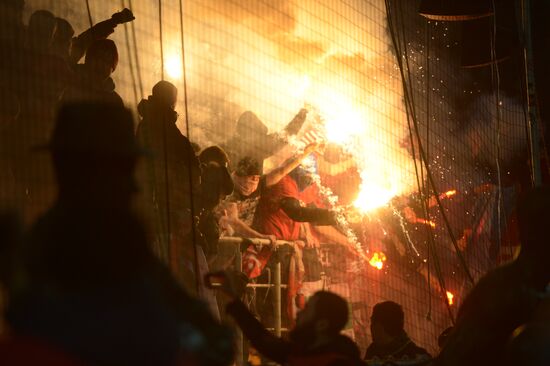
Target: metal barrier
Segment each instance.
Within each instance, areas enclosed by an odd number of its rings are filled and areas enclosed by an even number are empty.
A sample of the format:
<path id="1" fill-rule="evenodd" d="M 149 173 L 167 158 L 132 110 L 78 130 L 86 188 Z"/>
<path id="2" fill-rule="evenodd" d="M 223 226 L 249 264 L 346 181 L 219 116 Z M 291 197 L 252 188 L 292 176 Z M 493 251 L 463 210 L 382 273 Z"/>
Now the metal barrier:
<path id="1" fill-rule="evenodd" d="M 281 289 L 287 287 L 287 285 L 281 283 L 281 266 L 280 262 L 276 262 L 273 277 L 273 284 L 257 284 L 249 283 L 246 287 L 253 288 L 273 288 L 275 309 L 274 310 L 274 315 L 275 321 L 274 328 L 268 330 L 273 330 L 273 331 L 276 336 L 280 337 L 283 329 L 281 320 L 282 318 L 282 303 Z M 235 261 L 235 265 L 236 269 L 242 272 L 242 254 L 240 250 L 240 246 L 245 240 L 259 247 L 266 246 L 271 246 L 271 241 L 268 239 L 231 237 L 222 237 L 218 240 L 220 244 L 228 244 L 236 246 Z M 247 360 L 243 360 L 244 354 L 243 350 L 244 338 L 239 328 L 237 331 L 237 350 L 236 365 L 245 365 Z M 277 247 L 284 245 L 292 246 L 293 242 L 281 240 L 277 240 L 273 249 L 277 251 Z"/>

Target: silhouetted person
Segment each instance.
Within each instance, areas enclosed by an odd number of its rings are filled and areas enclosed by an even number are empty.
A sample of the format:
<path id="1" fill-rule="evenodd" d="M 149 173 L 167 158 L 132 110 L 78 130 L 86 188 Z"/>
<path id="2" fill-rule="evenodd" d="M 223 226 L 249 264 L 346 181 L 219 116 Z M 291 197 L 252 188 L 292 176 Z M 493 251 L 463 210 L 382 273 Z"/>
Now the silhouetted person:
<path id="1" fill-rule="evenodd" d="M 219 165 L 223 167 L 228 167 L 229 162 L 229 158 L 227 154 L 221 147 L 214 145 L 215 146 L 210 146 L 198 152 L 198 157 L 199 161 L 203 164 L 207 164 L 211 162 L 217 163 Z"/>
<path id="2" fill-rule="evenodd" d="M 171 365 L 180 358 L 192 355 L 205 364 L 228 364 L 231 359 L 231 341 L 226 330 L 215 323 L 202 304 L 190 298 L 176 283 L 166 267 L 152 254 L 141 222 L 131 210 L 131 202 L 136 189 L 134 169 L 140 150 L 135 141 L 131 112 L 118 105 L 108 104 L 75 104 L 62 107 L 49 148 L 59 188 L 56 204 L 34 224 L 19 255 L 19 270 L 15 274 L 18 280 L 12 291 L 9 315 L 9 321 L 16 335 L 41 338 L 91 364 L 110 365 Z"/>
<path id="3" fill-rule="evenodd" d="M 131 21 L 135 19 L 132 13 L 129 9 L 125 9 L 120 12 L 113 14 L 111 18 L 97 23 L 76 37 L 73 37 L 74 33 L 74 29 L 68 21 L 61 18 L 57 18 L 57 28 L 54 37 L 53 47 L 52 48 L 54 52 L 65 60 L 73 68 L 85 54 L 87 50 L 95 41 L 105 39 L 114 32 L 117 25 Z"/>
<path id="4" fill-rule="evenodd" d="M 71 24 L 65 19 L 57 17 L 56 20 L 56 29 L 53 37 L 52 48 L 52 52 L 64 59 L 67 63 L 71 63 L 71 55 L 72 41 L 74 34 L 74 30 Z"/>
<path id="5" fill-rule="evenodd" d="M 31 14 L 27 31 L 27 42 L 29 47 L 35 50 L 40 51 L 45 53 L 50 51 L 53 43 L 54 35 L 56 31 L 57 23 L 56 17 L 50 12 L 46 10 L 38 10 Z"/>
<path id="6" fill-rule="evenodd" d="M 78 101 L 113 103 L 123 105 L 123 101 L 115 90 L 115 84 L 111 76 L 116 69 L 119 57 L 116 45 L 112 40 L 106 39 L 102 39 L 93 42 L 87 49 L 84 64 L 75 65 L 75 75 L 73 80 L 67 89 L 63 97 L 63 102 L 73 102 Z"/>
<path id="7" fill-rule="evenodd" d="M 209 260 L 218 252 L 218 242 L 220 234 L 218 224 L 219 218 L 213 209 L 227 196 L 233 192 L 234 185 L 230 175 L 226 167 L 212 161 L 202 167 L 201 180 L 201 188 L 199 204 L 198 226 L 201 233 L 204 238 L 202 245 L 206 256 Z"/>
<path id="8" fill-rule="evenodd" d="M 168 259 L 169 255 L 168 243 L 172 232 L 181 220 L 177 218 L 181 211 L 191 209 L 192 196 L 199 196 L 200 174 L 199 162 L 194 153 L 188 138 L 183 135 L 176 125 L 178 114 L 174 109 L 177 101 L 177 90 L 174 85 L 166 81 L 160 81 L 153 87 L 152 95 L 138 103 L 138 110 L 141 120 L 137 129 L 137 137 L 141 144 L 151 153 L 152 157 L 145 160 L 141 174 L 144 184 L 144 195 L 146 210 L 151 213 L 150 219 L 155 223 L 156 243 L 159 253 L 163 259 Z M 191 221 L 191 214 L 197 215 L 199 210 L 198 202 L 192 207 L 197 211 L 188 215 Z"/>
<path id="9" fill-rule="evenodd" d="M 437 365 L 474 365 L 502 364 L 505 344 L 517 326 L 528 323 L 534 315 L 536 309 L 542 298 L 550 278 L 550 248 L 548 244 L 548 225 L 550 221 L 550 188 L 545 186 L 531 190 L 518 199 L 517 212 L 521 244 L 521 251 L 517 259 L 510 263 L 491 271 L 480 280 L 465 299 L 459 310 L 455 327 L 437 360 Z"/>
<path id="10" fill-rule="evenodd" d="M 76 64 L 84 56 L 91 44 L 92 44 L 96 41 L 105 39 L 114 32 L 117 25 L 133 21 L 135 18 L 131 10 L 126 8 L 121 11 L 113 14 L 110 19 L 99 22 L 80 34 L 72 40 L 70 54 L 70 63 Z"/>
<path id="11" fill-rule="evenodd" d="M 268 133 L 268 128 L 253 112 L 249 111 L 244 112 L 238 119 L 234 135 L 222 146 L 229 156 L 231 161 L 233 170 L 237 168 L 236 164 L 243 158 L 247 157 L 251 157 L 258 161 L 263 168 L 263 161 L 281 150 L 287 143 L 287 137 L 298 133 L 305 121 L 308 111 L 302 108 L 295 117 L 287 125 L 281 133 Z"/>
<path id="12" fill-rule="evenodd" d="M 4 47 L 9 47 L 18 45 L 22 42 L 24 35 L 24 27 L 22 19 L 25 2 L 22 0 L 4 0 L 0 2 L 0 44 Z"/>
<path id="13" fill-rule="evenodd" d="M 408 336 L 404 329 L 404 314 L 400 305 L 391 301 L 386 301 L 375 305 L 372 312 L 371 319 L 371 333 L 373 341 L 366 351 L 365 359 L 369 360 L 377 358 L 383 360 L 397 360 L 404 359 L 421 361 L 430 359 L 431 357 L 426 350 L 416 345 Z"/>
<path id="14" fill-rule="evenodd" d="M 233 273 L 225 276 L 221 290 L 232 299 L 227 306 L 227 313 L 233 318 L 254 347 L 265 357 L 278 363 L 286 365 L 357 365 L 361 364 L 359 349 L 353 341 L 340 333 L 348 321 L 349 312 L 347 303 L 344 299 L 333 293 L 325 291 L 319 291 L 310 298 L 304 309 L 298 313 L 295 327 L 290 332 L 288 340 L 276 337 L 264 327 L 238 298 L 243 289 L 243 280 Z"/>
<path id="15" fill-rule="evenodd" d="M 527 366 L 546 366 L 550 364 L 550 328 L 549 324 L 537 323 L 533 323 L 522 326 L 515 331 L 506 348 L 505 353 L 505 366 L 514 366 L 518 365 Z"/>

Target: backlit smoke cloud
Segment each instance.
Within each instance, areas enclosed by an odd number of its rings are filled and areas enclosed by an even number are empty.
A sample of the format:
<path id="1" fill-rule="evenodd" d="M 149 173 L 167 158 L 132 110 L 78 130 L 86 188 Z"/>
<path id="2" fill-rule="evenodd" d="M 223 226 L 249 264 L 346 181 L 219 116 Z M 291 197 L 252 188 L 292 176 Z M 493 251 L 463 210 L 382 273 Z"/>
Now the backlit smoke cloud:
<path id="1" fill-rule="evenodd" d="M 191 100 L 193 104 L 192 125 L 200 128 L 202 137 L 218 143 L 226 137 L 240 110 L 252 110 L 273 131 L 282 128 L 305 103 L 313 105 L 325 120 L 329 140 L 345 145 L 355 156 L 359 164 L 366 191 L 363 198 L 368 207 L 368 200 L 383 195 L 386 201 L 393 195 L 406 192 L 412 189 L 413 164 L 408 152 L 399 145 L 407 133 L 401 82 L 389 38 L 385 30 L 386 20 L 383 0 L 341 2 L 327 1 L 188 1 L 186 13 L 186 40 L 188 44 L 188 70 Z M 216 113 L 229 106 L 236 112 L 223 121 L 217 120 Z"/>

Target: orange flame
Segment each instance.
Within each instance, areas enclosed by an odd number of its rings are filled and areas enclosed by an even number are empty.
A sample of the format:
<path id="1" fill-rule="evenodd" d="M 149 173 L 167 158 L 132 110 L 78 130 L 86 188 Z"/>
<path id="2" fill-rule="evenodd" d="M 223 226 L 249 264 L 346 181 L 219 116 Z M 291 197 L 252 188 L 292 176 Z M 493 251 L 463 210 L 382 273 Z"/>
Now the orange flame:
<path id="1" fill-rule="evenodd" d="M 446 291 L 446 294 L 448 302 L 449 305 L 453 305 L 453 300 L 454 296 L 450 291 Z"/>
<path id="2" fill-rule="evenodd" d="M 445 191 L 444 196 L 448 198 L 449 197 L 456 195 L 457 191 L 455 190 L 450 190 L 446 192 Z"/>
<path id="3" fill-rule="evenodd" d="M 422 224 L 428 225 L 435 229 L 436 225 L 433 221 L 432 221 L 420 218 L 417 218 L 416 222 Z"/>
<path id="4" fill-rule="evenodd" d="M 369 264 L 374 267 L 380 270 L 382 269 L 385 261 L 386 261 L 386 257 L 384 253 L 380 252 L 375 252 L 369 261 Z"/>

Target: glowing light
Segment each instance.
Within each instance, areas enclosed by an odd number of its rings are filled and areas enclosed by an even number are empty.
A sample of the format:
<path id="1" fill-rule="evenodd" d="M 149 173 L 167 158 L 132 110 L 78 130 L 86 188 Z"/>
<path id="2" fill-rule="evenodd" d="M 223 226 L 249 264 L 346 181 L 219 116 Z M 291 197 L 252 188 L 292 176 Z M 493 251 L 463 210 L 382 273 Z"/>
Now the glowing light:
<path id="1" fill-rule="evenodd" d="M 362 213 L 366 213 L 382 206 L 387 205 L 390 200 L 397 194 L 393 191 L 373 184 L 363 183 L 360 188 L 358 196 L 354 202 L 354 206 Z"/>
<path id="2" fill-rule="evenodd" d="M 340 144 L 344 144 L 354 137 L 358 135 L 363 128 L 363 123 L 360 116 L 352 110 L 345 111 L 342 111 L 336 115 L 328 118 L 325 124 L 326 133 L 328 141 Z"/>
<path id="3" fill-rule="evenodd" d="M 380 270 L 382 269 L 386 260 L 386 257 L 384 253 L 380 252 L 375 252 L 369 261 L 369 264 L 374 267 Z"/>
<path id="4" fill-rule="evenodd" d="M 178 55 L 170 55 L 165 59 L 165 63 L 164 65 L 165 71 L 169 77 L 175 79 L 179 79 L 181 78 L 183 73 L 182 62 L 181 57 Z"/>
<path id="5" fill-rule="evenodd" d="M 417 218 L 416 222 L 422 224 L 428 225 L 435 229 L 436 225 L 433 221 L 432 221 L 420 218 Z"/>
<path id="6" fill-rule="evenodd" d="M 455 190 L 451 190 L 446 192 L 445 191 L 444 196 L 446 196 L 447 198 L 455 195 L 456 195 L 457 191 Z"/>
<path id="7" fill-rule="evenodd" d="M 446 292 L 447 300 L 449 305 L 453 305 L 453 300 L 454 296 L 451 292 L 447 291 Z"/>

